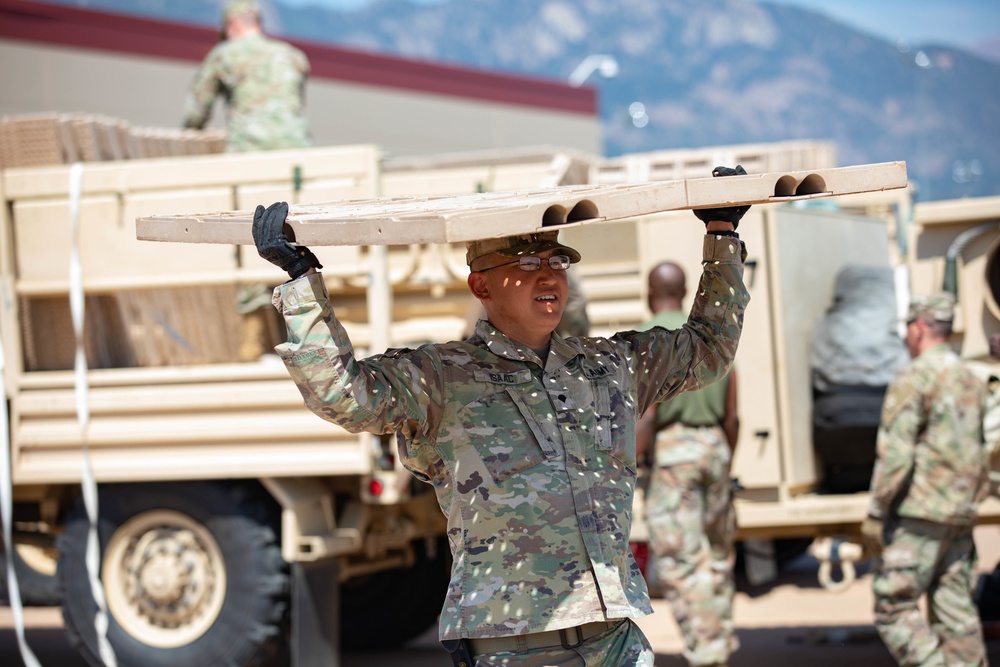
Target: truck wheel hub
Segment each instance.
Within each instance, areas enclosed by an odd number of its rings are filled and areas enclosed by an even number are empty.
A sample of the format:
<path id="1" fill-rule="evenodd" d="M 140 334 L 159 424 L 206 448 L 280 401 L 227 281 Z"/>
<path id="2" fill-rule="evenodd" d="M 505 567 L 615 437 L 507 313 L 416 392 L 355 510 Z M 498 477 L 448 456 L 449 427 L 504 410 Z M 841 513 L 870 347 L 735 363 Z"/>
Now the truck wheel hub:
<path id="1" fill-rule="evenodd" d="M 107 592 L 109 609 L 123 630 L 149 644 L 168 648 L 188 644 L 204 634 L 214 623 L 222 607 L 226 585 L 225 564 L 219 547 L 211 533 L 202 525 L 188 516 L 177 512 L 162 510 L 138 515 L 122 525 L 109 540 L 102 570 L 102 578 Z"/>
<path id="2" fill-rule="evenodd" d="M 159 555 L 149 561 L 138 574 L 139 585 L 136 590 L 144 593 L 159 604 L 176 601 L 187 584 L 187 574 L 178 569 L 180 565 L 175 558 L 169 558 Z"/>

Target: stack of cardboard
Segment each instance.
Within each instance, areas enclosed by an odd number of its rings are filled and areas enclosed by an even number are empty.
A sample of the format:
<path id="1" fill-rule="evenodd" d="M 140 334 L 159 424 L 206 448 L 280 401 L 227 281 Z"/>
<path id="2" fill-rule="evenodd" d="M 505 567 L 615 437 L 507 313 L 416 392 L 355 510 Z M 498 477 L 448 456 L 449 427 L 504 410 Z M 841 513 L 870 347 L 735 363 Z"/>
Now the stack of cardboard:
<path id="1" fill-rule="evenodd" d="M 127 121 L 102 115 L 86 114 L 43 113 L 0 117 L 0 168 L 17 168 L 88 162 L 219 153 L 225 150 L 226 134 L 224 130 L 197 130 L 151 127 L 133 127 Z"/>

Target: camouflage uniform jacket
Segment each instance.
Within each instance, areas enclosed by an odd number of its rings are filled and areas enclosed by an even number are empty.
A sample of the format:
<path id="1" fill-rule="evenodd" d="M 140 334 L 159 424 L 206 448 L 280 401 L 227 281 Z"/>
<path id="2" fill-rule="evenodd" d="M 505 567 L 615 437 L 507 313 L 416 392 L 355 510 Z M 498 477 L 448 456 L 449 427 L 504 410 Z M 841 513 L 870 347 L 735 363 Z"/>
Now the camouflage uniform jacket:
<path id="1" fill-rule="evenodd" d="M 221 42 L 213 48 L 203 62 L 190 85 L 185 103 L 183 127 L 201 129 L 208 123 L 216 97 L 223 94 L 227 107 L 228 151 L 264 150 L 305 147 L 312 144 L 304 114 L 304 86 L 310 70 L 308 59 L 302 51 L 289 44 L 259 35 Z"/>
<path id="2" fill-rule="evenodd" d="M 483 319 L 469 339 L 356 359 L 346 332 L 333 314 L 321 275 L 306 276 L 278 287 L 273 298 L 288 328 L 288 341 L 276 348 L 312 412 L 353 432 L 396 433 L 400 460 L 419 478 L 432 484 L 446 518 L 454 565 L 440 624 L 441 639 L 505 636 L 557 629 L 605 619 L 640 617 L 652 612 L 645 583 L 629 548 L 633 494 L 636 478 L 635 421 L 651 403 L 714 381 L 727 372 L 735 354 L 748 295 L 742 282 L 742 243 L 728 237 L 706 236 L 704 272 L 689 322 L 677 331 L 622 332 L 610 338 L 563 338 L 553 333 L 548 357 L 542 362 L 532 350 L 516 344 Z"/>
<path id="3" fill-rule="evenodd" d="M 871 514 L 889 519 L 893 515 L 956 525 L 974 525 L 978 506 L 987 491 L 988 453 L 984 444 L 982 419 L 986 396 L 985 386 L 947 345 L 942 344 L 926 350 L 893 380 L 885 398 L 877 443 L 877 458 L 871 485 Z"/>

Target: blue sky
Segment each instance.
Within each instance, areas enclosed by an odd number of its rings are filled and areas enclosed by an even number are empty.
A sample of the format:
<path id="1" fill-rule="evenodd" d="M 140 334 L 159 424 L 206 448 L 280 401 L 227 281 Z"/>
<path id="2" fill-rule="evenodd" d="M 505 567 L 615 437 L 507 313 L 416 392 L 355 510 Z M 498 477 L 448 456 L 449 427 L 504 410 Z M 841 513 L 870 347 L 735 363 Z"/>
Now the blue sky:
<path id="1" fill-rule="evenodd" d="M 902 39 L 912 44 L 924 44 L 931 43 L 970 48 L 980 44 L 991 38 L 1000 39 L 1000 0 L 760 0 L 777 4 L 799 5 L 828 15 L 842 22 L 892 42 Z M 341 9 L 354 9 L 368 4 L 373 0 L 278 0 L 284 4 L 297 6 L 310 5 Z M 437 4 L 445 0 L 408 0 L 421 4 Z"/>

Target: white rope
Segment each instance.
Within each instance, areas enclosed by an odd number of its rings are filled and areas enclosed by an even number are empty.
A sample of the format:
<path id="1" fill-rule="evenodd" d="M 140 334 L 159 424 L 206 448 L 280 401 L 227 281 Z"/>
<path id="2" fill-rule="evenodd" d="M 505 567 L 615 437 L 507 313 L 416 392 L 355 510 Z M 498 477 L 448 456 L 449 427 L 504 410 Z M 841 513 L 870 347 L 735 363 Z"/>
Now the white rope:
<path id="1" fill-rule="evenodd" d="M 14 565 L 15 552 L 12 537 L 12 471 L 9 439 L 6 386 L 4 381 L 4 357 L 2 343 L 0 341 L 0 402 L 3 406 L 0 410 L 0 433 L 2 437 L 0 444 L 0 515 L 0 521 L 3 527 L 3 544 L 6 556 L 7 584 L 9 602 L 14 619 L 16 635 L 21 656 L 26 667 L 41 667 L 25 638 L 22 603 Z"/>
<path id="2" fill-rule="evenodd" d="M 81 483 L 84 503 L 89 523 L 85 562 L 92 595 L 98 607 L 94 621 L 99 654 L 106 667 L 117 667 L 116 657 L 106 635 L 109 623 L 105 595 L 99 578 L 100 562 L 100 547 L 97 530 L 98 518 L 98 494 L 93 472 L 88 443 L 90 419 L 88 396 L 88 372 L 84 341 L 85 304 L 79 246 L 79 226 L 83 165 L 78 162 L 70 167 L 69 197 L 72 237 L 69 272 L 70 291 L 69 296 L 72 320 L 76 343 L 74 370 L 74 381 L 77 417 L 81 433 L 82 471 Z"/>

